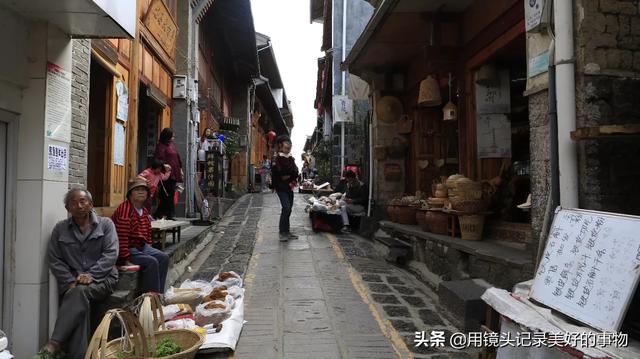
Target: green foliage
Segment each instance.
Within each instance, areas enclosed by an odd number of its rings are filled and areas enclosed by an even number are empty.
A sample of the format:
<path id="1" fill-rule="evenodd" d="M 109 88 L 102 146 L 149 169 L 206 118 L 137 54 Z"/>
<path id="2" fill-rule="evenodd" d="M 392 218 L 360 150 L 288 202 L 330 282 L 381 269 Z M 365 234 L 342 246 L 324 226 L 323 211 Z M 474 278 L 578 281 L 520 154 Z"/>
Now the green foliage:
<path id="1" fill-rule="evenodd" d="M 227 158 L 231 159 L 240 152 L 239 135 L 237 132 L 229 130 L 220 130 L 219 133 L 224 135 L 225 139 L 224 144 L 225 144 L 226 154 Z"/>
<path id="2" fill-rule="evenodd" d="M 331 180 L 331 144 L 329 141 L 321 140 L 318 144 L 314 149 L 312 155 L 314 156 L 317 172 L 319 179 L 320 180 L 316 182 L 323 182 Z"/>

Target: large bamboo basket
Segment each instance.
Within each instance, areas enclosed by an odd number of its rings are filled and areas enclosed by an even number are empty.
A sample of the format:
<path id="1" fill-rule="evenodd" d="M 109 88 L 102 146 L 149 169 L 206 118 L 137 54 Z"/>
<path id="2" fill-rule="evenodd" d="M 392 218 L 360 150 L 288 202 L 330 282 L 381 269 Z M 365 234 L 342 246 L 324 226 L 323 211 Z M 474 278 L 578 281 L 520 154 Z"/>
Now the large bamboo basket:
<path id="1" fill-rule="evenodd" d="M 137 357 L 135 356 L 127 358 L 142 359 L 156 359 L 160 358 L 165 359 L 194 359 L 203 343 L 204 339 L 201 335 L 193 331 L 185 329 L 173 330 L 159 331 L 155 333 L 155 338 L 156 342 L 160 342 L 165 339 L 170 338 L 184 350 L 182 352 L 168 356 L 158 357 L 153 357 L 148 354 L 145 356 Z M 105 359 L 118 358 L 117 355 L 121 348 L 122 337 L 109 342 L 105 350 L 107 354 L 113 356 L 105 356 Z"/>

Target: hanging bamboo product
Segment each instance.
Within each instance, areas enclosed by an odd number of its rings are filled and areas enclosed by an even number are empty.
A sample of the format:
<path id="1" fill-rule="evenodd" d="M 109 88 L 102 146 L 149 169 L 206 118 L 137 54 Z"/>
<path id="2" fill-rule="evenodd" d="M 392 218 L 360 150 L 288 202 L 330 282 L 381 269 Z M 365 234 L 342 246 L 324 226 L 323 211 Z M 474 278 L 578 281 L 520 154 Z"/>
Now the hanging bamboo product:
<path id="1" fill-rule="evenodd" d="M 433 107 L 440 106 L 442 102 L 439 86 L 436 80 L 430 74 L 425 79 L 421 81 L 419 94 L 418 105 L 422 107 Z"/>
<path id="2" fill-rule="evenodd" d="M 448 103 L 444 106 L 443 111 L 443 121 L 456 121 L 457 119 L 457 106 L 453 103 L 452 98 L 451 84 L 452 82 L 451 77 L 451 73 L 449 73 L 448 90 L 449 88 L 449 99 Z"/>

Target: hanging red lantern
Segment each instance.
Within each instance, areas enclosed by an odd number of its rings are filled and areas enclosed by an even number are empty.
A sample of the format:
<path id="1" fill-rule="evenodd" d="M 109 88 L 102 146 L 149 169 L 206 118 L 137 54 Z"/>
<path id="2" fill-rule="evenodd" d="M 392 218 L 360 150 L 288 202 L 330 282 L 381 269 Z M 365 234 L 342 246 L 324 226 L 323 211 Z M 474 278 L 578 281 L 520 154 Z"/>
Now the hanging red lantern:
<path id="1" fill-rule="evenodd" d="M 273 142 L 276 137 L 276 133 L 274 131 L 270 131 L 266 134 L 267 136 L 267 138 L 269 142 Z"/>

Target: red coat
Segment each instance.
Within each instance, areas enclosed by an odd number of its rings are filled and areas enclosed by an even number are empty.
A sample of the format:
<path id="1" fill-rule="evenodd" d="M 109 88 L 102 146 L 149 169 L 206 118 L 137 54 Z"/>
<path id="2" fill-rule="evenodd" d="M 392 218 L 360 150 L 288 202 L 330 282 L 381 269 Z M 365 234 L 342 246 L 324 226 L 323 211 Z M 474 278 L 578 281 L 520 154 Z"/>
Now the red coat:
<path id="1" fill-rule="evenodd" d="M 162 162 L 171 166 L 171 171 L 170 178 L 178 182 L 183 182 L 182 173 L 182 163 L 178 152 L 173 143 L 168 144 L 164 144 L 159 142 L 156 146 L 155 153 L 155 158 Z"/>

